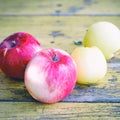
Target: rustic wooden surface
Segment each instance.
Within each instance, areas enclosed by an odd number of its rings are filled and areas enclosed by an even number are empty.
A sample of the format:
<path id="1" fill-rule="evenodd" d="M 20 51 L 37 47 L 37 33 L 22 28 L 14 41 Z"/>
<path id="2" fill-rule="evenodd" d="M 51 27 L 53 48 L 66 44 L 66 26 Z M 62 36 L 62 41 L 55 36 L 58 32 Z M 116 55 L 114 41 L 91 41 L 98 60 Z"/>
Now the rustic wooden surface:
<path id="1" fill-rule="evenodd" d="M 9 35 L 15 32 L 22 31 L 28 32 L 35 36 L 41 43 L 44 48 L 54 47 L 63 49 L 70 53 L 77 45 L 74 44 L 74 42 L 82 40 L 87 29 L 90 25 L 98 21 L 108 21 L 113 23 L 120 28 L 120 0 L 63 0 L 25 0 L 0 0 L 0 42 Z M 0 120 L 47 120 L 51 119 L 66 120 L 70 119 L 71 120 L 89 119 L 94 120 L 95 119 L 102 120 L 115 120 L 120 119 L 120 50 L 115 55 L 115 56 L 112 60 L 108 62 L 108 70 L 106 75 L 97 85 L 85 86 L 77 85 L 70 95 L 66 98 L 58 103 L 52 104 L 45 104 L 35 101 L 28 93 L 24 85 L 23 81 L 11 79 L 5 75 L 0 70 Z"/>

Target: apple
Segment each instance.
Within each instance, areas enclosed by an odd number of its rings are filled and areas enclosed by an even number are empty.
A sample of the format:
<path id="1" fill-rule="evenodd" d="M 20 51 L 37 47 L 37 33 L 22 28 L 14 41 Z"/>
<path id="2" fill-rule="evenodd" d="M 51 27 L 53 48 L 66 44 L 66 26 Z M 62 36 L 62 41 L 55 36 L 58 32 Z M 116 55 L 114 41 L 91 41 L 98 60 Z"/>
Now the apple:
<path id="1" fill-rule="evenodd" d="M 32 97 L 38 101 L 45 103 L 54 103 L 59 101 L 63 99 L 68 96 L 75 86 L 77 77 L 77 70 L 75 61 L 72 58 L 68 53 L 63 50 L 59 49 L 51 48 L 47 48 L 49 49 L 44 49 L 39 52 L 31 59 L 26 68 L 25 73 L 25 84 L 26 88 Z"/>
<path id="2" fill-rule="evenodd" d="M 96 46 L 100 48 L 103 53 L 106 59 L 106 60 L 110 60 L 114 55 L 114 53 L 120 49 L 120 30 L 113 24 L 109 22 L 103 21 L 99 22 L 97 22 L 90 26 L 87 31 L 84 37 L 83 43 L 85 47 Z"/>
<path id="3" fill-rule="evenodd" d="M 24 74 L 25 68 L 27 64 L 30 60 L 37 52 L 41 50 L 41 46 L 39 42 L 31 35 L 28 33 L 22 32 L 18 32 L 10 35 L 6 38 L 0 43 L 0 67 L 3 72 L 7 75 L 14 78 L 22 79 L 24 78 Z"/>
<path id="4" fill-rule="evenodd" d="M 83 47 L 78 47 L 76 48 L 72 51 L 71 55 L 76 63 L 77 65 L 78 76 L 77 79 L 77 83 L 82 84 L 87 84 L 85 85 L 91 84 L 95 84 L 102 79 L 105 75 L 107 71 L 107 63 L 105 58 L 103 54 L 100 49 L 95 46 L 91 47 L 85 47 L 81 46 Z"/>

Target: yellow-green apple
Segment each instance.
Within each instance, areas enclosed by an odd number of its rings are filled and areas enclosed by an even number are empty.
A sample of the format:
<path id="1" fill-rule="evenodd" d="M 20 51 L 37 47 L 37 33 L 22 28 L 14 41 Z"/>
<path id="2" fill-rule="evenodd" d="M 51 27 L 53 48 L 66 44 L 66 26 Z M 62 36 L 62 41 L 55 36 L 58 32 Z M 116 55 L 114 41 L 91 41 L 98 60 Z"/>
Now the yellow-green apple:
<path id="1" fill-rule="evenodd" d="M 26 68 L 25 73 L 25 85 L 28 91 L 32 97 L 38 101 L 45 103 L 54 103 L 59 101 L 63 99 L 68 96 L 73 89 L 76 83 L 77 75 L 77 71 L 76 64 L 72 57 L 66 52 L 63 50 L 52 48 L 47 48 L 49 49 L 44 49 L 39 52 L 31 59 Z"/>
<path id="2" fill-rule="evenodd" d="M 77 69 L 78 73 L 77 82 L 80 84 L 95 84 L 104 77 L 107 71 L 107 63 L 105 58 L 103 54 L 100 49 L 94 46 L 92 47 L 78 47 L 73 50 L 71 54 L 71 55 L 75 61 L 77 65 Z"/>
<path id="3" fill-rule="evenodd" d="M 36 53 L 37 52 L 41 50 L 41 46 L 40 44 L 32 35 L 25 32 L 18 32 L 13 34 L 12 34 L 3 40 L 0 44 L 0 67 L 3 72 L 7 75 L 11 77 L 16 78 L 23 79 L 24 77 L 24 71 L 27 64 L 30 60 Z"/>
<path id="4" fill-rule="evenodd" d="M 109 22 L 103 21 L 99 22 L 97 22 L 90 26 L 87 31 L 84 37 L 83 43 L 85 47 L 96 46 L 100 48 L 104 55 L 107 60 L 110 60 L 114 55 L 114 53 L 120 49 L 120 31 L 117 26 L 116 26 L 113 24 Z"/>

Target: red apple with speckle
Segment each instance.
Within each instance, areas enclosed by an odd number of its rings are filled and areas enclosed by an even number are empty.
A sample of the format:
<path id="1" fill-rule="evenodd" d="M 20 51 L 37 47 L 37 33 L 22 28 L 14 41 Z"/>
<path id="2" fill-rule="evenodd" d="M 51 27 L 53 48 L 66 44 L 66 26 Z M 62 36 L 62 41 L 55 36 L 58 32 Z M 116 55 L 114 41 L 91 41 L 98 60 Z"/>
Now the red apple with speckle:
<path id="1" fill-rule="evenodd" d="M 70 55 L 66 52 L 62 50 L 53 48 L 48 48 L 50 49 L 44 49 L 37 53 L 31 60 L 28 64 L 25 71 L 25 85 L 28 91 L 33 98 L 41 102 L 46 103 L 54 103 L 59 101 L 63 99 L 68 96 L 73 89 L 76 83 L 77 73 L 77 71 L 76 64 Z"/>
<path id="2" fill-rule="evenodd" d="M 15 33 L 9 36 L 3 40 L 0 44 L 0 67 L 3 72 L 8 76 L 15 78 L 22 79 L 24 78 L 24 74 L 25 68 L 27 64 L 36 53 L 42 49 L 41 45 L 40 44 L 31 34 L 24 32 L 19 32 Z"/>

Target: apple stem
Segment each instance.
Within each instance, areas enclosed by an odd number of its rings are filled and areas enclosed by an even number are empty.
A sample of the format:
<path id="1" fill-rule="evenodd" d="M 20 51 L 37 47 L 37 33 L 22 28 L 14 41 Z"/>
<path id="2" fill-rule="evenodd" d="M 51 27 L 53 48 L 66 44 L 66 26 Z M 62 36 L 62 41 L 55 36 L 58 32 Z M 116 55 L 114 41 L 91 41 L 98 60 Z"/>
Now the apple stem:
<path id="1" fill-rule="evenodd" d="M 11 43 L 11 47 L 17 46 L 16 45 L 16 41 L 14 39 Z"/>
<path id="2" fill-rule="evenodd" d="M 55 63 L 56 62 L 59 61 L 58 56 L 55 54 L 52 59 Z"/>

